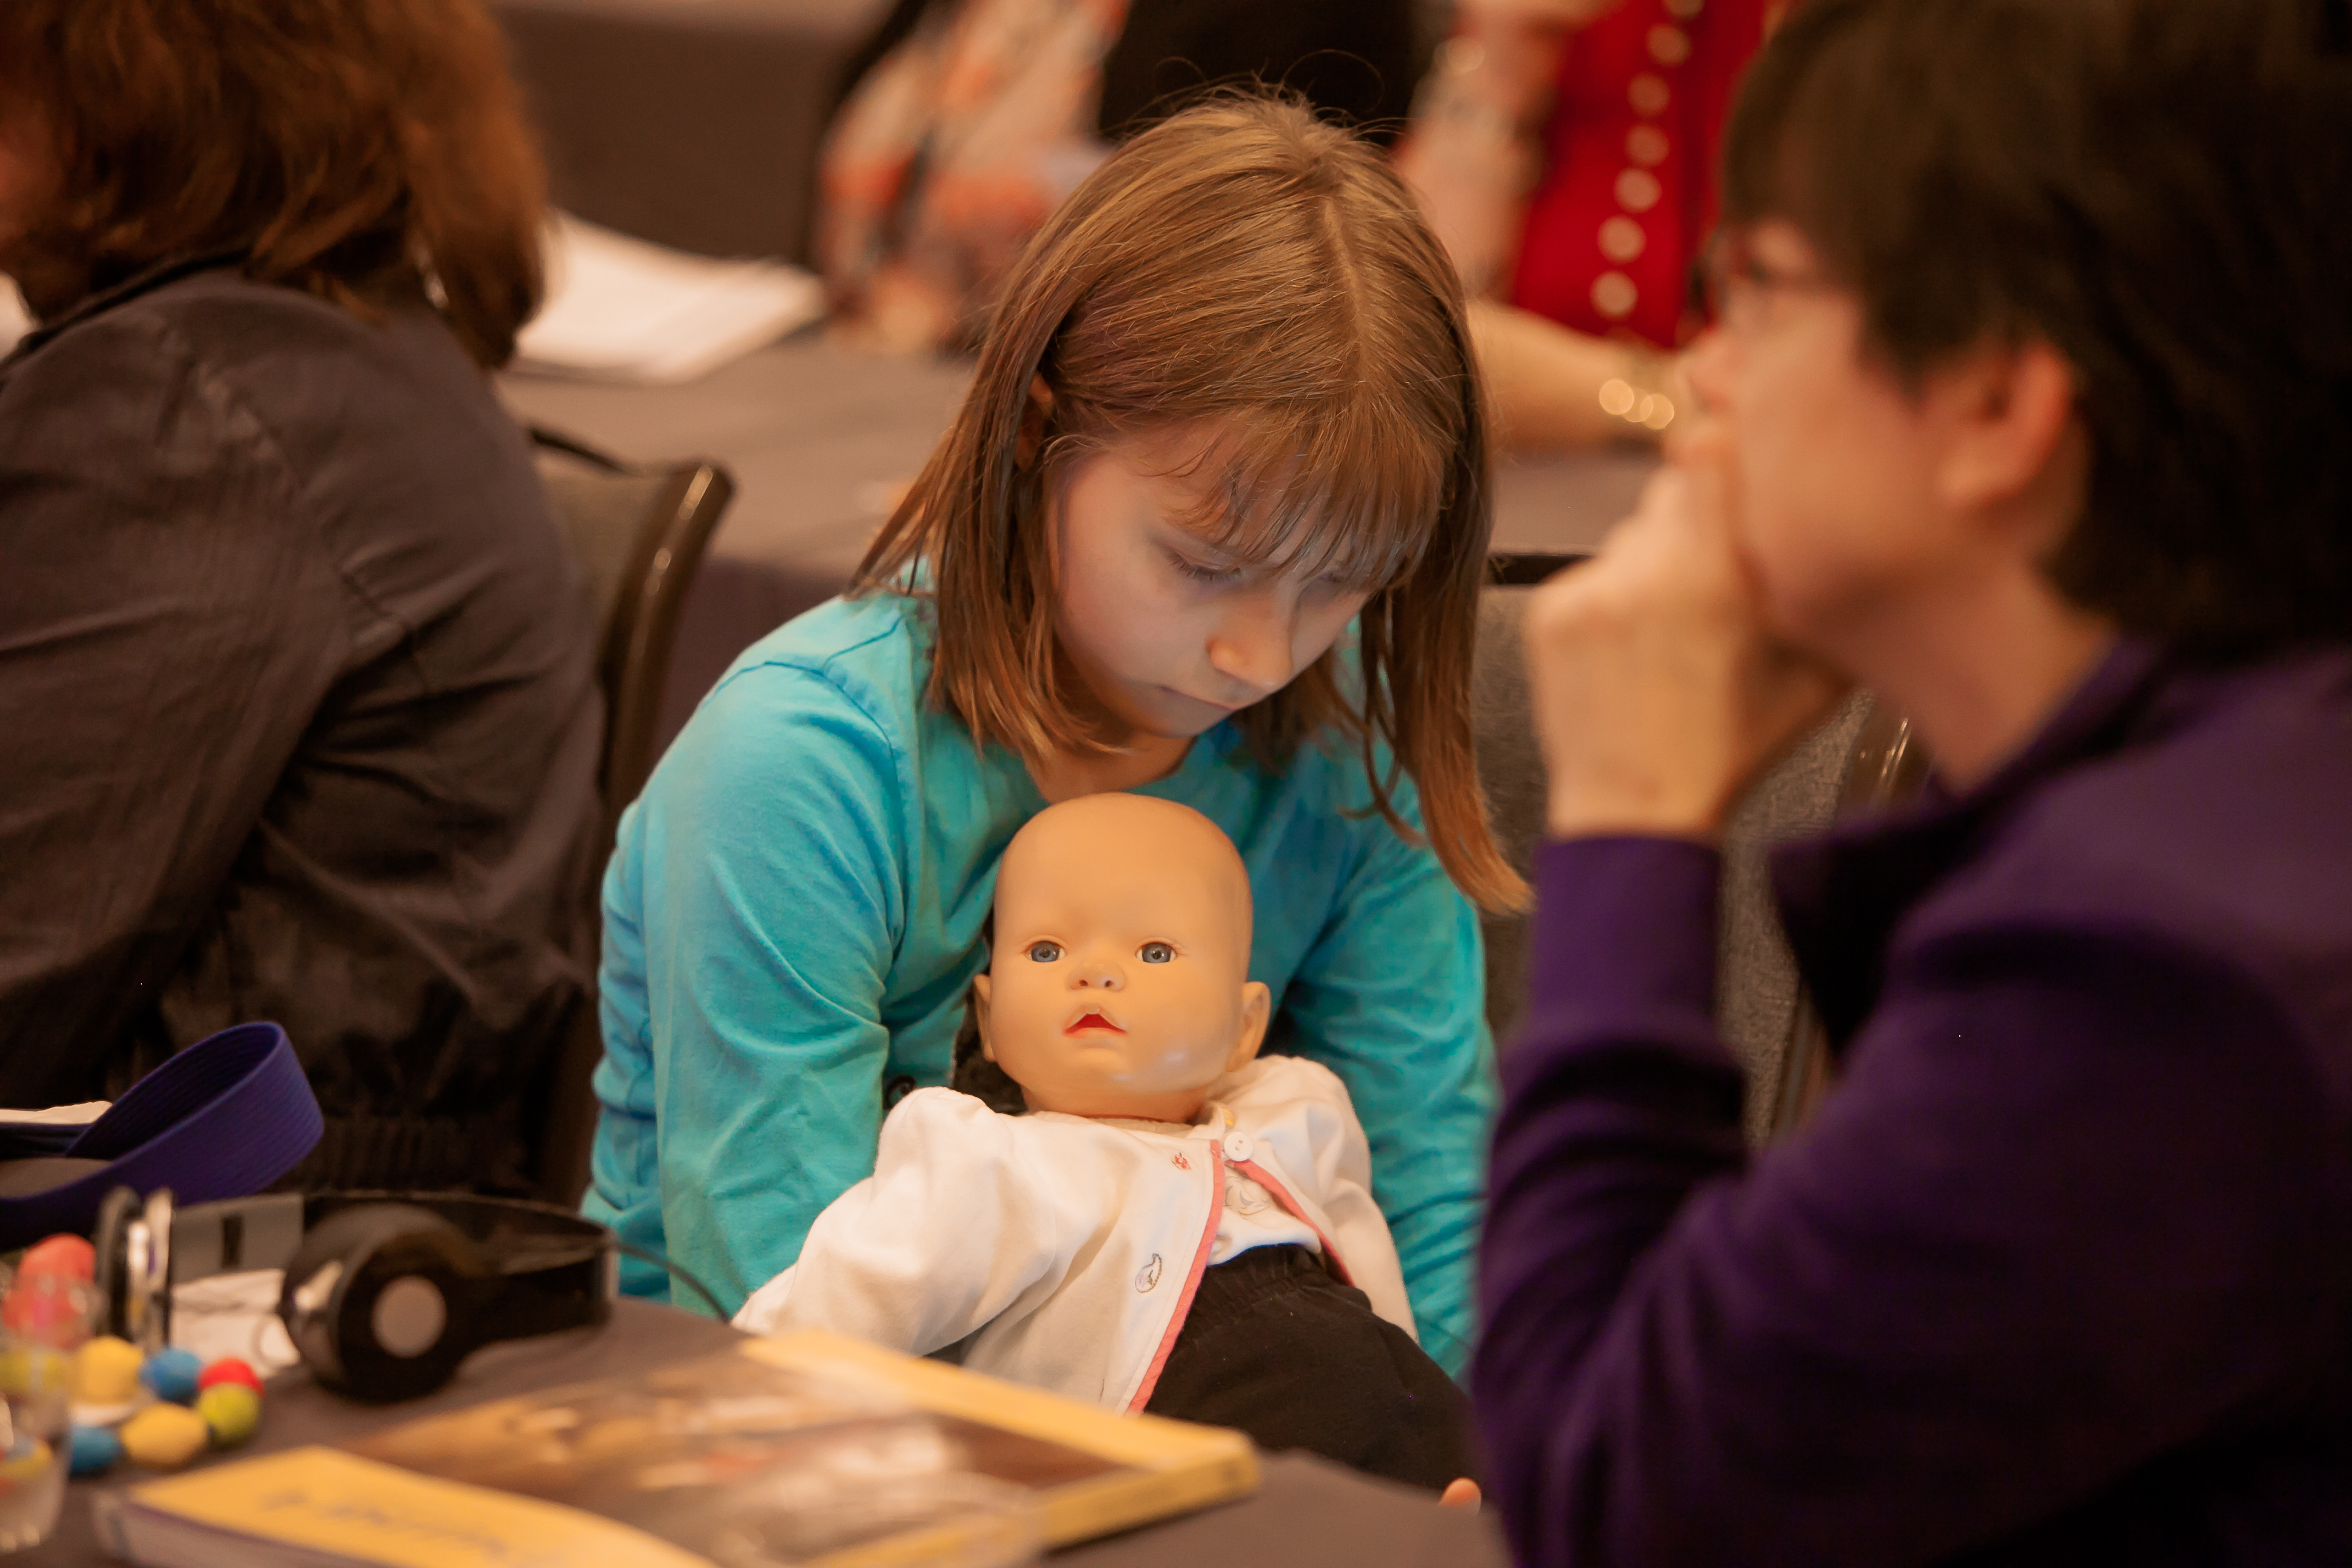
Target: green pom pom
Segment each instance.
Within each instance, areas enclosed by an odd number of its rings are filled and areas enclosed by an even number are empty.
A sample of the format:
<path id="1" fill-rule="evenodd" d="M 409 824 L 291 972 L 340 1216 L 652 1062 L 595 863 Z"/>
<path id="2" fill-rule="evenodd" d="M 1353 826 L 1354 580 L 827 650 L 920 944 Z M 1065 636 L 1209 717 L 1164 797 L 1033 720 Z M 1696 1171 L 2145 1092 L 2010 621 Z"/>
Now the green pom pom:
<path id="1" fill-rule="evenodd" d="M 259 1397 L 251 1388 L 234 1383 L 223 1383 L 205 1390 L 197 1398 L 195 1408 L 208 1428 L 214 1444 L 221 1447 L 234 1447 L 248 1439 L 257 1431 L 262 1405 Z"/>

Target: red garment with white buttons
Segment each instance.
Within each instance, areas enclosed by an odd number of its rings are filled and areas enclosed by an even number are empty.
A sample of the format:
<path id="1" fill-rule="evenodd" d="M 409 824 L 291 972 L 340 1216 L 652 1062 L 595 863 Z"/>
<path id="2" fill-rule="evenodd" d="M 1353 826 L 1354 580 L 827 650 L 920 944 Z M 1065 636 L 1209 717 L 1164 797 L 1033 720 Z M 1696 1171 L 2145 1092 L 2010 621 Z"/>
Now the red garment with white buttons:
<path id="1" fill-rule="evenodd" d="M 1698 324 L 1690 311 L 1689 271 L 1715 221 L 1717 149 L 1739 73 L 1759 46 L 1777 0 L 1629 0 L 1610 15 L 1573 36 L 1564 47 L 1554 104 L 1544 132 L 1545 169 L 1529 199 L 1509 296 L 1514 303 L 1587 334 L 1637 336 L 1664 349 L 1678 345 Z"/>

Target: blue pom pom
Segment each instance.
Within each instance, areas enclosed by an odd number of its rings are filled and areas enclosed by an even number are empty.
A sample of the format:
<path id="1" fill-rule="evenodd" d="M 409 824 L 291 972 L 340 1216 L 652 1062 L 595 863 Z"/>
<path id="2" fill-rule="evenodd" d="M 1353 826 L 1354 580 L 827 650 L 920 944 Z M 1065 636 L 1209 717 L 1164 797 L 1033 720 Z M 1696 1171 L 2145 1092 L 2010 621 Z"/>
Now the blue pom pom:
<path id="1" fill-rule="evenodd" d="M 196 1354 L 183 1349 L 166 1349 L 156 1352 L 146 1360 L 140 1373 L 140 1381 L 160 1398 L 182 1405 L 192 1404 L 198 1393 L 202 1364 Z"/>
<path id="2" fill-rule="evenodd" d="M 77 1479 L 105 1473 L 120 1462 L 123 1454 L 123 1446 L 114 1428 L 76 1426 L 70 1429 L 70 1474 Z"/>

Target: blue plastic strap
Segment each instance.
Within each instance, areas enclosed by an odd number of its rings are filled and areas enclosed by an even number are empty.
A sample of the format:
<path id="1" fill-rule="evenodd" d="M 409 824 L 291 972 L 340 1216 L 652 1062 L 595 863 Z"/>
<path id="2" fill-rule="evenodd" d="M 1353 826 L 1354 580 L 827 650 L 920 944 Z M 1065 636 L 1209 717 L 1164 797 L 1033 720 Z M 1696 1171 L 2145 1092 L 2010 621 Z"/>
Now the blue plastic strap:
<path id="1" fill-rule="evenodd" d="M 0 1200 L 0 1249 L 14 1248 L 61 1231 L 87 1235 L 108 1192 L 126 1185 L 143 1195 L 168 1186 L 181 1205 L 247 1196 L 265 1190 L 300 1162 L 323 1134 L 323 1117 L 286 1032 L 274 1023 L 248 1023 L 216 1033 L 180 1051 L 137 1083 L 58 1153 L 67 1158 L 105 1161 L 104 1166 L 44 1192 Z"/>

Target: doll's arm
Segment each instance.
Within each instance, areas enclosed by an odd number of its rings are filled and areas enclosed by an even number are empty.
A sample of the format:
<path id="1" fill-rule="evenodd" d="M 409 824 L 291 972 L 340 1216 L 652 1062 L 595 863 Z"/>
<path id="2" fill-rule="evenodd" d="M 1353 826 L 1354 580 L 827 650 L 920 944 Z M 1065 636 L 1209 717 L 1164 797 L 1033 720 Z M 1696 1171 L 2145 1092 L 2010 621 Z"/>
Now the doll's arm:
<path id="1" fill-rule="evenodd" d="M 1049 1294 L 1069 1267 L 1053 1197 L 1025 1156 L 1018 1122 L 953 1089 L 926 1089 L 908 1095 L 884 1122 L 875 1175 L 856 1184 L 818 1215 L 795 1264 L 754 1292 L 734 1321 L 759 1333 L 822 1328 L 919 1355 L 955 1343 L 1023 1300 Z"/>

